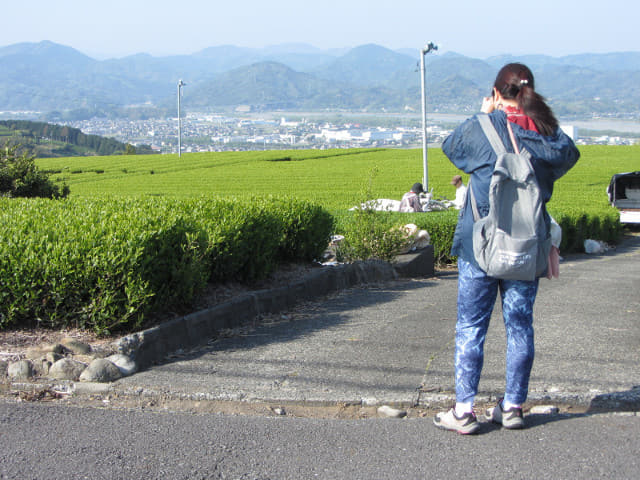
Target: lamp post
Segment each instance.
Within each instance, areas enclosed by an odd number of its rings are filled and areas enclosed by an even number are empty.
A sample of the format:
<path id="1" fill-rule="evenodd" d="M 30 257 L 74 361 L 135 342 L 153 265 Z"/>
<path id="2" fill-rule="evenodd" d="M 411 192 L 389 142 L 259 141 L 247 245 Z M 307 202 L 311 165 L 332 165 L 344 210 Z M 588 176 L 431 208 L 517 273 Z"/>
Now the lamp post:
<path id="1" fill-rule="evenodd" d="M 425 56 L 430 52 L 438 49 L 437 45 L 431 42 L 430 42 L 422 48 L 420 52 L 421 66 L 421 80 L 422 102 L 422 113 L 423 147 L 423 182 L 424 190 L 428 193 L 428 171 L 427 150 L 428 148 L 426 110 L 426 94 L 425 79 L 426 75 L 425 60 Z"/>
<path id="2" fill-rule="evenodd" d="M 181 157 L 181 143 L 182 129 L 181 106 L 181 98 L 182 94 L 181 91 L 182 87 L 186 85 L 180 78 L 177 85 L 178 89 L 178 156 Z"/>

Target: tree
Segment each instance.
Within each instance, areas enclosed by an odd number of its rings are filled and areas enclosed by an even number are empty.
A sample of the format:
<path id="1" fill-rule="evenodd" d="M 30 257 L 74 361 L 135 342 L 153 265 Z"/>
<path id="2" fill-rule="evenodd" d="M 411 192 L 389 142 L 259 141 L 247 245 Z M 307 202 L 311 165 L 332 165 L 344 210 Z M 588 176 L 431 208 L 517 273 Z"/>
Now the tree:
<path id="1" fill-rule="evenodd" d="M 64 198 L 69 194 L 69 187 L 65 184 L 61 188 L 53 183 L 45 173 L 38 170 L 34 162 L 34 157 L 25 152 L 19 154 L 20 145 L 11 145 L 7 142 L 4 148 L 0 153 L 0 195 L 11 197 L 29 197 Z"/>

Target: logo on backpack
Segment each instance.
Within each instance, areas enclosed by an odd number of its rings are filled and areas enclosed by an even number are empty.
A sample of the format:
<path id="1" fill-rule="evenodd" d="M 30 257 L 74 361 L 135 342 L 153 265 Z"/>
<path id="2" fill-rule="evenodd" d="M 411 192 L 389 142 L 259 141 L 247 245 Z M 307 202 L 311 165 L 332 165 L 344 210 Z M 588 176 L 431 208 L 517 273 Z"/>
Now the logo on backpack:
<path id="1" fill-rule="evenodd" d="M 474 217 L 473 240 L 474 255 L 478 264 L 488 275 L 496 278 L 512 280 L 532 280 L 545 273 L 551 242 L 544 218 L 544 209 L 539 187 L 530 160 L 531 156 L 528 151 L 519 149 L 508 121 L 507 124 L 515 153 L 507 152 L 495 128 L 487 115 L 477 115 L 481 126 L 497 156 L 496 162 L 489 189 L 489 212 L 486 217 L 480 218 L 471 184 L 469 190 Z"/>

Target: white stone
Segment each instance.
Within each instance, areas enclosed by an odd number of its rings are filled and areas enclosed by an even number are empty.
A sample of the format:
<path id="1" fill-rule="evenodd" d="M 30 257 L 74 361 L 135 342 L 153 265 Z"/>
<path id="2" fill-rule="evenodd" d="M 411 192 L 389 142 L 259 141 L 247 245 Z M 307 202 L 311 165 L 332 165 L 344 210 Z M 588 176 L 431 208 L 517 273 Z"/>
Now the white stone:
<path id="1" fill-rule="evenodd" d="M 117 366 L 107 359 L 94 359 L 89 365 L 81 374 L 79 380 L 83 382 L 95 382 L 106 383 L 114 381 L 122 377 L 122 374 Z"/>
<path id="2" fill-rule="evenodd" d="M 20 361 L 11 363 L 8 365 L 7 372 L 9 379 L 14 380 L 26 380 L 33 376 L 33 366 L 31 362 L 27 360 L 20 360 Z"/>
<path id="3" fill-rule="evenodd" d="M 115 354 L 106 358 L 118 367 L 123 376 L 127 376 L 131 375 L 137 371 L 137 366 L 135 362 L 128 356 L 121 354 Z"/>
<path id="4" fill-rule="evenodd" d="M 532 407 L 529 412 L 531 414 L 550 415 L 559 413 L 559 408 L 555 406 L 551 405 L 538 405 L 533 407 Z"/>
<path id="5" fill-rule="evenodd" d="M 87 365 L 81 362 L 68 358 L 62 358 L 51 365 L 48 375 L 54 379 L 63 380 L 70 380 L 77 381 L 82 373 L 87 367 Z"/>
<path id="6" fill-rule="evenodd" d="M 403 410 L 394 408 L 387 405 L 383 405 L 377 409 L 378 414 L 386 417 L 393 418 L 402 418 L 406 416 L 407 412 Z"/>

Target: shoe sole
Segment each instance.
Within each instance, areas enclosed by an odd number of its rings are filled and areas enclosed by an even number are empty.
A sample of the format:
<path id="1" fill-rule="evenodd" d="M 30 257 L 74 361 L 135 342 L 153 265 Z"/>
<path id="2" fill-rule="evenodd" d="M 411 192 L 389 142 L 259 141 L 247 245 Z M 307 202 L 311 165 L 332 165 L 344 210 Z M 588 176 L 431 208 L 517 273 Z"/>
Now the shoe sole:
<path id="1" fill-rule="evenodd" d="M 506 424 L 502 423 L 503 428 L 509 429 L 512 430 L 520 429 L 524 428 L 524 421 L 520 422 L 518 422 L 508 425 L 510 424 Z"/>
<path id="2" fill-rule="evenodd" d="M 471 427 L 467 430 L 462 430 L 454 428 L 450 428 L 440 423 L 437 423 L 434 419 L 434 425 L 438 428 L 443 430 L 450 431 L 457 433 L 461 435 L 471 435 L 477 433 L 480 428 L 480 425 L 476 423 L 476 424 Z"/>
<path id="3" fill-rule="evenodd" d="M 500 425 L 504 428 L 512 430 L 523 429 L 525 425 L 524 424 L 524 419 L 520 417 L 517 420 L 510 424 L 509 423 L 505 424 L 502 418 L 498 419 L 493 417 L 493 411 L 490 415 L 487 411 L 485 414 L 485 418 L 489 421 L 495 424 Z"/>

